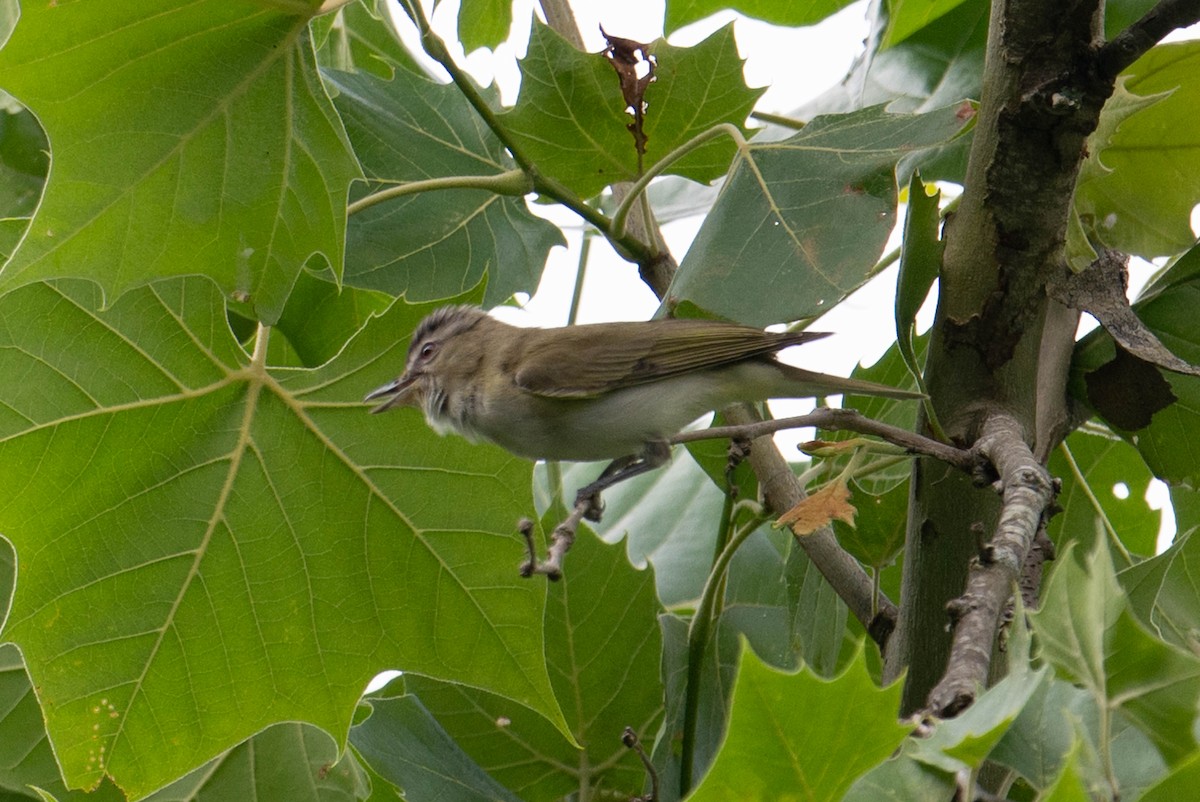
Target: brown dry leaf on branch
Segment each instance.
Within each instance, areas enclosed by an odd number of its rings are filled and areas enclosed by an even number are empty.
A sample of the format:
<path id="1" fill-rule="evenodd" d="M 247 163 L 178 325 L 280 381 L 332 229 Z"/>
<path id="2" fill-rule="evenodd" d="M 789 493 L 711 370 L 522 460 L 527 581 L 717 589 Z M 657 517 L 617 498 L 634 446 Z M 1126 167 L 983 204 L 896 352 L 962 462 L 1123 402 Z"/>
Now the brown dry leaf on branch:
<path id="1" fill-rule="evenodd" d="M 608 44 L 604 53 L 619 77 L 622 95 L 628 109 L 634 115 L 634 122 L 626 126 L 633 136 L 638 155 L 645 155 L 647 138 L 643 124 L 646 105 L 644 98 L 647 87 L 655 80 L 656 59 L 649 53 L 647 44 L 607 34 L 601 26 L 601 32 Z M 639 65 L 643 65 L 644 74 L 639 76 Z"/>
<path id="2" fill-rule="evenodd" d="M 783 514 L 776 522 L 776 526 L 789 526 L 796 535 L 809 535 L 837 519 L 853 527 L 857 509 L 849 503 L 850 491 L 844 479 L 838 478 L 828 483 Z"/>

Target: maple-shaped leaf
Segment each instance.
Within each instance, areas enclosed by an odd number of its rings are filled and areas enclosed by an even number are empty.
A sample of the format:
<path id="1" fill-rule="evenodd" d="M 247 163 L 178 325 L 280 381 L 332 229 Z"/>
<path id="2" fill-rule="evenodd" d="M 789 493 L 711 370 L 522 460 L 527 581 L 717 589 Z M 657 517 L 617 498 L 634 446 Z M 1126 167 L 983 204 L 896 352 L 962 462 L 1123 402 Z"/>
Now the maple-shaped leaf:
<path id="1" fill-rule="evenodd" d="M 619 78 L 604 55 L 582 53 L 547 26 L 536 23 L 526 56 L 521 62 L 522 86 L 515 108 L 499 117 L 523 152 L 544 172 L 586 198 L 596 195 L 607 185 L 638 178 L 638 151 L 627 127 L 634 119 L 626 109 Z M 643 132 L 646 137 L 644 165 L 649 166 L 696 135 L 724 122 L 742 126 L 762 90 L 747 88 L 730 23 L 696 46 L 687 48 L 673 46 L 661 39 L 647 44 L 646 51 L 656 62 L 655 80 L 646 88 Z M 706 183 L 724 174 L 735 151 L 733 142 L 722 137 L 699 148 L 670 166 L 668 172 Z"/>
<path id="2" fill-rule="evenodd" d="M 161 277 L 204 273 L 215 279 L 226 293 L 249 301 L 261 321 L 275 322 L 300 269 L 317 252 L 341 274 L 347 190 L 358 169 L 340 122 L 319 79 L 308 34 L 309 11 L 319 3 L 260 3 L 241 0 L 201 0 L 189 3 L 112 0 L 108 2 L 26 3 L 11 39 L 0 52 L 0 83 L 38 116 L 50 140 L 52 167 L 45 193 L 25 237 L 0 275 L 0 290 L 47 278 L 84 277 L 99 283 L 110 302 L 121 292 Z"/>
<path id="3" fill-rule="evenodd" d="M 487 277 L 485 306 L 498 306 L 518 291 L 535 291 L 550 248 L 565 243 L 559 228 L 529 212 L 524 198 L 481 189 L 437 189 L 400 196 L 355 211 L 348 222 L 345 282 L 350 286 L 379 290 L 414 301 L 441 299 L 467 291 Z M 399 69 L 389 82 L 365 73 L 326 72 L 326 81 L 339 91 L 335 100 L 369 182 L 359 196 L 412 181 L 460 176 L 497 176 L 514 168 L 501 143 L 457 89 Z"/>
<path id="4" fill-rule="evenodd" d="M 315 723 L 343 745 L 359 695 L 374 674 L 391 667 L 489 689 L 546 715 L 566 732 L 545 668 L 542 628 L 545 587 L 517 576 L 522 544 L 509 527 L 532 507 L 528 465 L 492 447 L 434 435 L 415 410 L 384 417 L 368 415 L 362 395 L 402 370 L 408 334 L 430 308 L 395 302 L 319 369 L 276 368 L 266 363 L 270 330 L 261 329 L 252 355 L 230 333 L 224 302 L 213 282 L 197 277 L 165 280 L 126 293 L 102 313 L 95 285 L 84 281 L 31 284 L 0 297 L 0 372 L 17 380 L 0 382 L 0 483 L 11 490 L 0 502 L 0 530 L 15 546 L 19 574 L 3 636 L 20 646 L 67 785 L 90 788 L 107 776 L 137 799 L 278 721 Z"/>
<path id="5" fill-rule="evenodd" d="M 1190 222 L 1191 209 L 1200 201 L 1200 131 L 1193 125 L 1194 111 L 1200 101 L 1200 82 L 1195 79 L 1200 66 L 1200 42 L 1191 41 L 1157 46 L 1128 68 L 1119 80 L 1112 99 L 1107 103 L 1098 128 L 1089 140 L 1090 157 L 1081 173 L 1074 204 L 1085 229 L 1108 247 L 1147 258 L 1177 254 L 1196 242 Z"/>

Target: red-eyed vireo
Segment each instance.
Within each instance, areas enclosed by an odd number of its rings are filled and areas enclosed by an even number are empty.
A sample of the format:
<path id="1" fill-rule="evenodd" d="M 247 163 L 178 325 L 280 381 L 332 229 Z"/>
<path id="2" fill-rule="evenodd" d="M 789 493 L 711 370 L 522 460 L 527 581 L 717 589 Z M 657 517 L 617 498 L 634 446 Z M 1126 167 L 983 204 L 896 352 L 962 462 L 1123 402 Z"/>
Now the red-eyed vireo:
<path id="1" fill-rule="evenodd" d="M 781 349 L 827 336 L 822 333 L 800 332 L 772 333 L 741 325 L 703 320 L 664 320 L 594 324 L 555 328 L 524 328 L 508 325 L 471 306 L 446 306 L 422 320 L 410 343 L 404 372 L 396 380 L 369 393 L 365 400 L 387 399 L 371 410 L 378 413 L 397 406 L 421 407 L 430 426 L 442 435 L 450 430 L 471 440 L 486 439 L 524 458 L 574 461 L 615 460 L 597 482 L 580 491 L 580 498 L 591 497 L 617 481 L 662 465 L 669 457 L 668 439 L 701 415 L 735 402 L 854 393 L 897 398 L 920 398 L 916 393 L 871 382 L 811 372 L 778 362 L 773 355 Z"/>

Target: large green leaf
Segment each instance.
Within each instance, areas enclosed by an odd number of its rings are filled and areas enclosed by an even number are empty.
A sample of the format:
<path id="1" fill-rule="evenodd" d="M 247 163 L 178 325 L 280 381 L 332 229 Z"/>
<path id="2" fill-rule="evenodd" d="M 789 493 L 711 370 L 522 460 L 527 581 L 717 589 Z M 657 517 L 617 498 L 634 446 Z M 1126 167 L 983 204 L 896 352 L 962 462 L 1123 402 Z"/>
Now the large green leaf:
<path id="1" fill-rule="evenodd" d="M 193 277 L 158 283 L 123 295 L 107 312 L 96 313 L 99 295 L 90 283 L 33 284 L 0 298 L 0 373 L 21 379 L 0 384 L 0 482 L 11 490 L 0 503 L 0 529 L 15 545 L 21 571 L 5 635 L 21 647 L 69 786 L 92 786 L 107 773 L 134 797 L 152 791 L 276 721 L 309 721 L 343 742 L 359 692 L 377 671 L 394 667 L 490 689 L 538 710 L 563 726 L 542 658 L 543 586 L 519 580 L 512 564 L 520 543 L 507 528 L 531 508 L 527 465 L 491 448 L 435 437 L 414 410 L 370 417 L 360 401 L 364 392 L 394 376 L 403 362 L 406 334 L 429 309 L 396 303 L 319 370 L 273 369 L 263 364 L 263 342 L 249 358 L 230 334 L 221 295 L 210 281 Z"/>
<path id="2" fill-rule="evenodd" d="M 663 648 L 657 618 L 661 610 L 656 597 L 652 571 L 632 569 L 620 549 L 582 531 L 571 550 L 562 581 L 551 585 L 547 600 L 545 629 L 546 657 L 552 684 L 579 750 L 544 720 L 493 695 L 427 679 L 411 678 L 405 683 L 457 742 L 488 773 L 527 802 L 558 800 L 588 788 L 595 794 L 626 798 L 641 792 L 646 774 L 637 757 L 622 744 L 621 735 L 627 725 L 650 743 L 662 718 L 663 688 L 657 678 Z"/>
<path id="3" fill-rule="evenodd" d="M 513 0 L 461 0 L 458 18 L 458 33 L 465 52 L 470 53 L 479 48 L 484 47 L 493 49 L 507 38 L 513 21 Z"/>
<path id="4" fill-rule="evenodd" d="M 903 741 L 909 729 L 895 720 L 901 689 L 898 682 L 883 690 L 876 688 L 860 655 L 838 679 L 824 681 L 806 670 L 790 676 L 768 668 L 751 655 L 744 655 L 734 694 L 728 734 L 712 769 L 689 799 L 695 802 L 737 799 L 840 799 L 858 777 L 892 753 Z"/>
<path id="5" fill-rule="evenodd" d="M 888 104 L 892 111 L 930 111 L 969 98 L 980 98 L 990 4 L 987 0 L 967 0 L 960 5 L 934 20 L 899 43 L 884 50 L 865 54 L 856 61 L 840 84 L 830 89 L 795 113 L 801 119 L 809 119 L 815 114 L 851 111 L 878 104 Z M 947 177 L 941 173 L 935 174 L 926 170 L 925 180 Z M 955 180 L 961 181 L 961 171 Z"/>
<path id="6" fill-rule="evenodd" d="M 1087 551 L 1096 535 L 1104 531 L 1102 516 L 1108 521 L 1125 547 L 1137 555 L 1150 556 L 1154 554 L 1162 513 L 1150 508 L 1145 495 L 1154 476 L 1133 446 L 1113 436 L 1078 430 L 1068 437 L 1063 445 L 1052 453 L 1048 466 L 1051 473 L 1063 482 L 1057 501 L 1061 511 L 1050 520 L 1047 532 L 1060 548 L 1068 541 L 1076 541 Z"/>
<path id="7" fill-rule="evenodd" d="M 394 75 L 397 66 L 414 71 L 421 70 L 414 58 L 401 43 L 386 0 L 355 0 L 333 14 L 314 19 L 314 36 L 317 46 L 317 57 L 321 66 L 347 72 L 365 71 L 387 80 Z M 316 34 L 317 25 L 322 29 L 323 35 Z"/>
<path id="8" fill-rule="evenodd" d="M 897 44 L 962 4 L 966 0 L 888 0 L 888 24 L 883 39 L 882 46 L 886 48 Z"/>
<path id="9" fill-rule="evenodd" d="M 284 723 L 272 726 L 159 791 L 146 798 L 146 802 L 184 802 L 190 800 L 286 800 L 290 802 L 351 802 L 363 798 L 365 791 L 363 775 L 352 756 L 344 752 L 339 760 L 339 751 L 328 735 L 313 727 L 294 723 Z"/>
<path id="10" fill-rule="evenodd" d="M 349 285 L 404 295 L 411 301 L 438 299 L 461 293 L 488 277 L 485 305 L 494 306 L 508 299 L 514 292 L 535 290 L 550 248 L 565 242 L 557 227 L 529 213 L 522 198 L 462 187 L 406 195 L 358 210 L 350 219 L 345 280 Z M 328 82 L 339 91 L 335 101 L 369 180 L 367 191 L 418 180 L 464 176 L 494 176 L 512 168 L 501 143 L 457 90 L 401 69 L 389 82 L 367 74 L 327 73 Z"/>
<path id="11" fill-rule="evenodd" d="M 499 117 L 519 146 L 544 174 L 554 177 L 583 197 L 592 197 L 609 184 L 635 179 L 639 176 L 637 152 L 628 125 L 633 121 L 621 92 L 618 76 L 604 55 L 583 53 L 540 22 L 535 27 L 526 57 L 521 61 L 522 87 L 515 108 Z M 652 165 L 681 144 L 720 123 L 742 126 L 762 90 L 746 87 L 731 25 L 727 25 L 694 47 L 678 48 L 660 39 L 648 45 L 648 53 L 657 60 L 656 79 L 646 90 L 644 131 L 647 137 L 644 167 Z M 720 137 L 672 164 L 668 172 L 706 183 L 724 175 L 736 148 L 728 137 Z"/>
<path id="12" fill-rule="evenodd" d="M 1160 638 L 1181 648 L 1195 650 L 1197 643 L 1197 623 L 1200 619 L 1200 595 L 1196 590 L 1200 585 L 1200 569 L 1196 568 L 1197 552 L 1200 548 L 1200 538 L 1192 531 L 1183 534 L 1163 553 L 1133 566 L 1120 573 L 1118 578 L 1128 594 L 1131 608 L 1138 618 Z"/>
<path id="13" fill-rule="evenodd" d="M 438 723 L 415 696 L 406 695 L 395 698 L 370 698 L 371 715 L 351 730 L 351 740 L 355 748 L 370 764 L 380 782 L 385 781 L 403 790 L 406 802 L 424 802 L 428 800 L 452 799 L 456 802 L 518 802 L 516 798 L 472 760 Z M 383 796 L 383 789 L 376 787 L 374 793 Z M 391 799 L 402 798 L 392 794 Z"/>
<path id="14" fill-rule="evenodd" d="M 160 277 L 204 273 L 214 277 L 227 294 L 249 299 L 261 320 L 274 323 L 303 264 L 318 252 L 341 274 L 346 193 L 357 168 L 341 125 L 321 85 L 307 33 L 309 3 L 263 3 L 238 0 L 183 2 L 132 0 L 91 0 L 71 3 L 25 3 L 17 29 L 0 54 L 0 81 L 39 117 L 49 136 L 54 167 L 28 235 L 0 276 L 0 289 L 48 278 L 83 277 L 99 282 L 110 302 L 123 291 Z"/>
<path id="15" fill-rule="evenodd" d="M 680 28 L 725 9 L 733 9 L 747 16 L 780 25 L 793 26 L 811 25 L 820 21 L 853 2 L 853 0 L 792 0 L 788 3 L 775 0 L 670 0 L 666 5 L 665 29 L 668 34 Z"/>
<path id="16" fill-rule="evenodd" d="M 1064 550 L 1046 586 L 1041 609 L 1031 615 L 1042 649 L 1042 656 L 1062 676 L 1086 688 L 1099 709 L 1119 710 L 1153 741 L 1168 762 L 1176 762 L 1197 748 L 1192 726 L 1200 699 L 1200 659 L 1165 643 L 1144 630 L 1128 610 L 1128 604 L 1118 585 L 1105 540 L 1097 540 L 1082 566 L 1071 548 Z"/>
<path id="17" fill-rule="evenodd" d="M 919 115 L 890 114 L 880 106 L 849 114 L 817 118 L 794 136 L 782 141 L 753 144 L 737 157 L 713 211 L 708 215 L 675 276 L 668 293 L 673 302 L 690 301 L 712 313 L 748 324 L 763 325 L 815 316 L 832 307 L 862 283 L 880 255 L 895 223 L 897 196 L 897 163 L 908 155 L 947 142 L 963 129 L 971 116 L 961 105 Z"/>
<path id="18" fill-rule="evenodd" d="M 1147 97 L 1170 93 L 1126 117 L 1128 103 L 1114 103 L 1112 112 L 1122 117 L 1114 132 L 1091 143 L 1093 169 L 1083 171 L 1076 193 L 1076 207 L 1086 228 L 1105 245 L 1148 258 L 1179 253 L 1196 241 L 1189 221 L 1192 208 L 1200 199 L 1200 135 L 1192 123 L 1195 109 L 1200 102 L 1200 43 L 1192 41 L 1156 46 L 1124 72 L 1119 91 Z"/>

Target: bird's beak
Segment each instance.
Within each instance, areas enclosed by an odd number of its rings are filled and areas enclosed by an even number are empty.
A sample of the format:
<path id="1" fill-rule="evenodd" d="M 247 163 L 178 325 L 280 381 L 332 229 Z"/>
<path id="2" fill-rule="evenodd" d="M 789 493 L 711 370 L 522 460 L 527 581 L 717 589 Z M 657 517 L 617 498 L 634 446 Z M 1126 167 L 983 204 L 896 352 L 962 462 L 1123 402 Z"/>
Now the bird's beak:
<path id="1" fill-rule="evenodd" d="M 384 402 L 372 408 L 371 413 L 380 413 L 397 406 L 419 406 L 418 392 L 415 382 L 415 377 L 411 377 L 406 373 L 395 380 L 372 391 L 364 397 L 364 403 L 382 398 L 387 398 Z"/>

